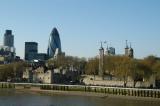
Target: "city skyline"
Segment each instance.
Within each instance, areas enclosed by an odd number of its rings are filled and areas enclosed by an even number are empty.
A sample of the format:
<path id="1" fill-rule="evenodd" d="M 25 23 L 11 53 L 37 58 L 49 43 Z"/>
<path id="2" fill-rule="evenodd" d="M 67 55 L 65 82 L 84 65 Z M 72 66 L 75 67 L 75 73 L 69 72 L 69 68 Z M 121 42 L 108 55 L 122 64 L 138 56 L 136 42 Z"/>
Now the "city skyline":
<path id="1" fill-rule="evenodd" d="M 3 36 L 6 29 L 12 30 L 14 34 L 16 54 L 24 58 L 24 42 L 36 41 L 39 45 L 39 51 L 45 53 L 47 52 L 46 49 L 48 45 L 48 38 L 53 27 L 57 27 L 61 38 L 62 48 L 64 52 L 68 55 L 83 57 L 92 57 L 98 55 L 98 50 L 100 46 L 99 42 L 105 40 L 108 42 L 109 46 L 113 46 L 116 50 L 116 54 L 124 54 L 125 40 L 131 41 L 133 48 L 135 52 L 135 58 L 141 58 L 145 57 L 149 55 L 153 55 L 160 56 L 160 49 L 159 45 L 160 33 L 159 28 L 160 30 L 160 12 L 159 14 L 160 6 L 159 8 L 160 1 L 142 0 L 141 1 L 137 0 L 133 1 L 125 0 L 119 1 L 117 0 L 113 1 L 103 0 L 100 2 L 97 0 L 93 1 L 89 0 L 88 1 L 82 0 L 71 0 L 67 1 L 63 0 L 52 0 L 40 1 L 36 0 L 34 1 L 30 0 L 26 1 L 14 0 L 12 1 L 6 0 L 4 1 L 0 1 L 0 11 L 1 15 L 0 24 L 0 32 L 1 36 L 0 44 L 3 45 Z M 105 49 L 108 46 L 104 45 Z"/>

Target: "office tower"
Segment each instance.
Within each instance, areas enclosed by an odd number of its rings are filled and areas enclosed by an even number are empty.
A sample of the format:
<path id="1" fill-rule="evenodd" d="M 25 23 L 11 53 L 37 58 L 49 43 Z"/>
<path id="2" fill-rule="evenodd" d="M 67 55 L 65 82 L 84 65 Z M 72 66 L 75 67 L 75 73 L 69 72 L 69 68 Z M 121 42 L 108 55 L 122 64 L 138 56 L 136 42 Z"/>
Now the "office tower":
<path id="1" fill-rule="evenodd" d="M 6 30 L 6 31 L 4 35 L 4 46 L 13 47 L 14 47 L 14 35 L 12 35 L 12 30 Z"/>
<path id="2" fill-rule="evenodd" d="M 50 58 L 54 57 L 56 50 L 57 49 L 58 49 L 58 53 L 61 53 L 61 43 L 58 31 L 56 28 L 53 28 L 53 29 L 49 37 L 49 39 L 47 53 Z"/>
<path id="3" fill-rule="evenodd" d="M 108 49 L 108 46 L 106 50 L 106 54 L 107 56 L 111 56 L 115 55 L 115 48 L 113 47 L 109 47 Z"/>
<path id="4" fill-rule="evenodd" d="M 30 61 L 35 59 L 38 52 L 38 43 L 36 42 L 25 42 L 25 60 Z"/>

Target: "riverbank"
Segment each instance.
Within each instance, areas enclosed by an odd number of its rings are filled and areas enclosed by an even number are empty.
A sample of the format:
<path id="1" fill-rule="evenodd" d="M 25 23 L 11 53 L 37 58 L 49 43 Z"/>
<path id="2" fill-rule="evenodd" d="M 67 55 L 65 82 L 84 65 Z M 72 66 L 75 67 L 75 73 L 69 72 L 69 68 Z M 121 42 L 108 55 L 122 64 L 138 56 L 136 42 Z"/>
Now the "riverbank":
<path id="1" fill-rule="evenodd" d="M 72 96 L 83 96 L 88 97 L 86 96 L 91 97 L 96 97 L 104 99 L 108 100 L 106 99 L 111 99 L 115 100 L 113 99 L 128 100 L 142 101 L 159 102 L 160 104 L 160 98 L 143 97 L 137 97 L 129 96 L 117 95 L 109 94 L 99 93 L 89 92 L 73 91 L 62 91 L 52 90 L 48 90 L 32 89 L 16 89 L 16 91 L 21 92 L 36 94 L 39 94 L 53 96 L 57 95 Z"/>
<path id="2" fill-rule="evenodd" d="M 27 91 L 36 93 L 37 92 L 41 93 L 45 93 L 49 95 L 53 94 L 57 94 L 60 93 L 64 95 L 72 95 L 89 96 L 98 96 L 102 98 L 106 98 L 111 96 L 112 97 L 119 97 L 124 98 L 124 97 L 136 99 L 134 98 L 148 98 L 149 100 L 151 99 L 160 100 L 160 89 L 150 89 L 134 88 L 130 88 L 114 87 L 96 86 L 77 85 L 70 85 L 52 84 L 46 84 L 28 83 L 10 83 L 2 82 L 4 83 L 0 83 L 0 87 L 1 89 L 5 89 L 10 88 L 23 91 Z"/>

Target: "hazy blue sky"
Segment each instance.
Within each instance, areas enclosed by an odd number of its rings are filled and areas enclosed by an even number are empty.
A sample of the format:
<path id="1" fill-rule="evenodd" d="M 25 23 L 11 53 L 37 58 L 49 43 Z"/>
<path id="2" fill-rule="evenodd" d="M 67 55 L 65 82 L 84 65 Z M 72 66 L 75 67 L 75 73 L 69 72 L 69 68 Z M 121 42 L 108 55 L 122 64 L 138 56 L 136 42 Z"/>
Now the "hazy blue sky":
<path id="1" fill-rule="evenodd" d="M 159 56 L 160 56 L 160 0 L 0 0 L 0 44 L 2 45 L 3 40 L 3 36 L 6 29 L 12 29 L 15 36 L 15 41 L 16 53 L 23 58 L 24 56 L 24 41 L 34 41 L 38 42 L 39 46 L 39 52 L 46 52 L 48 43 L 49 35 L 53 27 L 57 27 L 58 31 L 59 31 L 62 45 L 62 50 L 66 52 L 66 54 L 75 56 L 86 57 L 91 57 L 97 55 L 100 44 L 99 42 L 105 40 L 112 46 L 116 48 L 116 54 L 124 54 L 125 40 L 131 41 L 135 52 L 135 57 L 140 58 L 153 54 Z"/>

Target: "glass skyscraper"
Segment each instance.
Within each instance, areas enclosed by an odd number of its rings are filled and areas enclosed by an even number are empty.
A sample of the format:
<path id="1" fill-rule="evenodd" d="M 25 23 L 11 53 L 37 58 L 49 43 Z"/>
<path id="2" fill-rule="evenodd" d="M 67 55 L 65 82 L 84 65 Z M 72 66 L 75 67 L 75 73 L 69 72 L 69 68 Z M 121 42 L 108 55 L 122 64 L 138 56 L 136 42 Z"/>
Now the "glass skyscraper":
<path id="1" fill-rule="evenodd" d="M 54 56 L 57 49 L 59 54 L 60 52 L 61 54 L 61 43 L 58 31 L 56 28 L 53 28 L 53 29 L 49 37 L 48 48 L 47 53 L 50 58 Z"/>
<path id="2" fill-rule="evenodd" d="M 25 42 L 25 60 L 26 60 L 30 61 L 35 59 L 38 52 L 38 43 L 36 42 Z"/>

